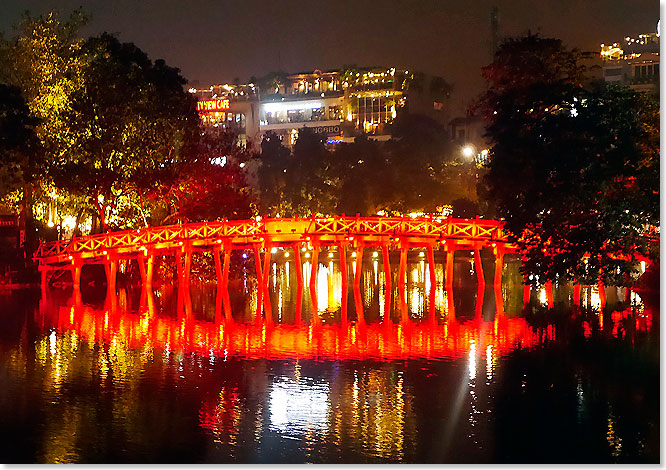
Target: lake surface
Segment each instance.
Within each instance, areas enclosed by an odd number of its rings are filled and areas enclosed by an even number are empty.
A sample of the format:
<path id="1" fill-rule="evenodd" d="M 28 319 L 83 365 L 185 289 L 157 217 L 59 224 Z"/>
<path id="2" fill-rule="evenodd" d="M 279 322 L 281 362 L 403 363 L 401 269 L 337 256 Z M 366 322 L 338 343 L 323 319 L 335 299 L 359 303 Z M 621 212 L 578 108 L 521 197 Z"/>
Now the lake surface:
<path id="1" fill-rule="evenodd" d="M 304 462 L 327 463 L 359 462 L 468 463 L 512 462 L 659 463 L 659 303 L 616 288 L 606 288 L 607 303 L 602 305 L 597 287 L 582 287 L 581 306 L 572 306 L 572 287 L 556 286 L 551 309 L 544 289 L 532 291 L 527 306 L 516 262 L 507 263 L 501 288 L 478 288 L 472 257 L 457 256 L 452 293 L 445 290 L 441 263 L 435 266 L 437 285 L 430 286 L 427 263 L 418 252 L 411 253 L 403 305 L 394 274 L 388 301 L 381 258 L 370 252 L 362 267 L 362 315 L 355 311 L 352 287 L 348 296 L 348 319 L 341 317 L 341 281 L 337 258 L 321 254 L 316 288 L 318 311 L 314 316 L 307 282 L 311 266 L 304 262 L 305 286 L 299 313 L 294 265 L 276 252 L 270 278 L 271 318 L 256 315 L 257 291 L 253 265 L 235 265 L 230 286 L 231 317 L 226 315 L 215 285 L 194 281 L 188 290 L 163 284 L 149 292 L 138 288 L 120 288 L 113 296 L 102 287 L 83 286 L 79 295 L 69 287 L 0 293 L 3 327 L 0 331 L 0 461 L 6 463 L 281 463 Z"/>

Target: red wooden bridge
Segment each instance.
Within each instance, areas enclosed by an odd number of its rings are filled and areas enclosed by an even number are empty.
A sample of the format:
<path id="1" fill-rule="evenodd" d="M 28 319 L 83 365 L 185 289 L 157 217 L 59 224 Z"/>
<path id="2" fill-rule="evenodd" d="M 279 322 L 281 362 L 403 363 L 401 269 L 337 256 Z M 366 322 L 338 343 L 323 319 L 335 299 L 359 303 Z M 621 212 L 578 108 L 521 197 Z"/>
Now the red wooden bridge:
<path id="1" fill-rule="evenodd" d="M 293 248 L 295 264 L 301 265 L 300 255 L 303 245 L 312 249 L 312 260 L 318 260 L 319 248 L 334 246 L 338 249 L 341 266 L 347 266 L 347 248 L 354 250 L 357 267 L 354 271 L 354 297 L 360 302 L 360 282 L 363 247 L 381 247 L 388 291 L 391 287 L 389 249 L 400 250 L 400 272 L 398 280 L 401 286 L 405 284 L 408 249 L 413 248 L 426 248 L 429 267 L 435 267 L 434 248 L 439 248 L 446 253 L 445 283 L 450 286 L 453 278 L 453 260 L 455 249 L 474 250 L 479 284 L 485 284 L 480 255 L 481 247 L 491 247 L 495 256 L 495 284 L 501 283 L 503 253 L 514 250 L 499 222 L 494 220 L 421 217 L 329 217 L 262 219 L 206 222 L 142 228 L 137 230 L 113 232 L 41 244 L 33 256 L 42 274 L 42 286 L 46 287 L 49 273 L 55 270 L 71 269 L 75 290 L 80 287 L 81 270 L 84 264 L 105 264 L 108 288 L 115 290 L 117 264 L 120 259 L 137 259 L 144 284 L 152 284 L 154 256 L 175 255 L 180 283 L 189 285 L 192 253 L 196 251 L 213 251 L 219 286 L 227 290 L 231 251 L 235 249 L 253 249 L 258 280 L 261 286 L 259 296 L 263 295 L 265 312 L 271 312 L 268 297 L 269 271 L 272 247 Z M 316 287 L 317 262 L 311 263 L 310 288 L 314 311 L 316 311 Z M 348 282 L 346 269 L 341 269 L 343 293 L 346 299 Z M 301 270 L 296 268 L 298 286 L 303 286 Z M 431 285 L 435 285 L 435 271 L 429 268 Z M 263 269 L 261 262 L 261 249 L 264 253 Z"/>

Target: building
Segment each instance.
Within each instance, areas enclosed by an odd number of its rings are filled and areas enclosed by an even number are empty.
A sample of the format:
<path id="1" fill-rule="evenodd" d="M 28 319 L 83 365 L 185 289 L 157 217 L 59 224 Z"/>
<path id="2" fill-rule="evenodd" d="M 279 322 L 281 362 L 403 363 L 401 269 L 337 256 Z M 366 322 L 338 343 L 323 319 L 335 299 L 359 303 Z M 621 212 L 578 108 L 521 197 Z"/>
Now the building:
<path id="1" fill-rule="evenodd" d="M 485 123 L 482 116 L 468 116 L 455 118 L 449 122 L 450 136 L 451 140 L 456 148 L 453 154 L 463 161 L 469 161 L 473 159 L 478 163 L 482 163 L 486 161 L 488 154 L 489 144 L 485 134 Z"/>
<path id="2" fill-rule="evenodd" d="M 189 91 L 197 96 L 197 109 L 204 125 L 231 129 L 238 134 L 238 143 L 242 146 L 253 145 L 259 134 L 259 109 L 258 92 L 254 84 L 240 85 L 230 85 L 216 85 L 206 89 L 200 89 L 190 88 Z"/>
<path id="3" fill-rule="evenodd" d="M 638 91 L 656 93 L 659 89 L 659 57 L 660 35 L 658 22 L 656 33 L 640 34 L 636 37 L 627 36 L 622 41 L 609 44 L 601 44 L 600 55 L 603 61 L 603 74 L 605 82 L 628 87 Z"/>
<path id="4" fill-rule="evenodd" d="M 407 71 L 381 67 L 324 71 L 317 70 L 289 75 L 272 77 L 264 86 L 265 90 L 253 83 L 242 85 L 215 85 L 203 90 L 192 88 L 188 90 L 197 96 L 198 101 L 197 108 L 205 125 L 230 128 L 238 133 L 240 145 L 258 148 L 264 133 L 271 132 L 277 134 L 286 146 L 291 147 L 297 140 L 299 130 L 306 127 L 323 136 L 329 144 L 352 140 L 363 132 L 378 140 L 389 140 L 386 127 L 406 105 L 406 94 L 412 74 Z"/>

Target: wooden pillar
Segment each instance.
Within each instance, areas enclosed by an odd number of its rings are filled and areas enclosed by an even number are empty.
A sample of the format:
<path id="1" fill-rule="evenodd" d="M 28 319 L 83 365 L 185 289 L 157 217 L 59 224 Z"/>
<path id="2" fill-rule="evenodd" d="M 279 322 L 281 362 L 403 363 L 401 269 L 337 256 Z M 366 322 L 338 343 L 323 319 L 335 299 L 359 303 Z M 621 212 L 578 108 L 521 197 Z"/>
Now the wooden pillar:
<path id="1" fill-rule="evenodd" d="M 297 293 L 296 297 L 295 322 L 296 324 L 300 324 L 302 321 L 302 306 L 303 284 L 303 277 L 301 259 L 300 251 L 300 247 L 298 243 L 292 245 L 294 254 L 294 258 L 297 286 L 296 284 Z"/>
<path id="2" fill-rule="evenodd" d="M 41 282 L 40 283 L 41 289 L 43 293 L 45 292 L 48 286 L 48 276 L 49 270 L 47 266 L 39 266 Z"/>
<path id="3" fill-rule="evenodd" d="M 181 250 L 177 250 L 174 255 L 176 264 L 178 280 L 179 285 L 183 285 L 183 273 L 182 254 Z"/>
<path id="4" fill-rule="evenodd" d="M 453 247 L 447 246 L 446 257 L 446 271 L 445 278 L 447 289 L 448 291 L 452 290 L 453 278 L 454 272 L 453 268 L 454 264 L 454 260 L 455 248 Z"/>
<path id="5" fill-rule="evenodd" d="M 494 286 L 494 292 L 496 304 L 496 311 L 497 315 L 503 316 L 504 314 L 503 303 L 503 298 L 502 294 L 501 285 L 500 283 L 495 283 Z"/>
<path id="6" fill-rule="evenodd" d="M 348 290 L 347 262 L 346 259 L 346 243 L 340 243 L 339 246 L 340 259 L 341 281 L 342 296 L 341 297 L 341 321 L 343 325 L 348 321 L 347 312 Z"/>
<path id="7" fill-rule="evenodd" d="M 269 292 L 270 276 L 271 254 L 271 248 L 272 248 L 270 243 L 265 243 L 264 261 L 262 281 L 263 281 L 263 290 L 264 312 L 266 319 L 267 323 L 272 323 L 272 310 L 270 300 Z"/>
<path id="8" fill-rule="evenodd" d="M 630 303 L 631 301 L 631 294 L 632 290 L 631 287 L 627 286 L 624 291 L 624 303 Z"/>
<path id="9" fill-rule="evenodd" d="M 141 276 L 142 284 L 145 285 L 146 281 L 146 274 L 145 257 L 143 253 L 140 253 L 137 257 L 136 261 L 139 268 L 140 276 Z"/>
<path id="10" fill-rule="evenodd" d="M 553 284 L 552 281 L 548 281 L 545 285 L 546 295 L 548 308 L 553 308 L 554 302 Z"/>
<path id="11" fill-rule="evenodd" d="M 117 294 L 116 290 L 109 287 L 107 290 L 105 302 L 105 308 L 109 310 L 112 314 L 117 312 L 118 301 Z"/>
<path id="12" fill-rule="evenodd" d="M 192 249 L 190 246 L 186 246 L 184 252 L 185 252 L 184 267 L 184 273 L 183 271 L 185 285 L 189 286 L 190 284 L 191 267 Z"/>
<path id="13" fill-rule="evenodd" d="M 75 290 L 80 290 L 81 282 L 81 275 L 82 263 L 80 259 L 73 259 L 72 262 L 71 268 L 73 284 Z"/>
<path id="14" fill-rule="evenodd" d="M 260 250 L 260 244 L 254 244 L 253 246 L 255 266 L 256 271 L 257 283 L 257 292 L 256 317 L 257 319 L 261 317 L 262 308 L 263 290 L 263 278 L 261 261 Z"/>
<path id="15" fill-rule="evenodd" d="M 435 296 L 437 285 L 435 270 L 434 249 L 432 245 L 427 245 L 427 256 L 429 272 L 430 284 L 430 290 L 428 299 L 429 303 L 429 319 L 430 317 L 433 321 L 435 317 Z"/>
<path id="16" fill-rule="evenodd" d="M 531 287 L 527 278 L 524 279 L 523 298 L 523 302 L 524 306 L 529 304 L 531 299 Z"/>
<path id="17" fill-rule="evenodd" d="M 310 293 L 312 304 L 312 310 L 313 320 L 317 322 L 320 320 L 318 311 L 317 294 L 316 290 L 317 284 L 317 280 L 319 249 L 319 243 L 313 243 L 313 248 L 311 266 L 309 286 Z"/>
<path id="18" fill-rule="evenodd" d="M 427 245 L 427 255 L 429 274 L 431 290 L 435 291 L 436 287 L 436 280 L 435 267 L 434 254 L 434 250 L 432 245 Z"/>
<path id="19" fill-rule="evenodd" d="M 107 288 L 115 292 L 116 288 L 117 270 L 118 263 L 118 259 L 115 257 L 110 257 L 108 265 L 109 265 L 109 276 L 107 280 Z"/>
<path id="20" fill-rule="evenodd" d="M 213 254 L 216 273 L 217 284 L 219 288 L 222 284 L 222 269 L 220 257 L 220 252 L 221 250 L 219 246 L 215 246 L 213 249 Z"/>
<path id="21" fill-rule="evenodd" d="M 502 280 L 503 262 L 504 252 L 504 248 L 496 245 L 494 248 L 495 259 L 495 263 L 494 284 L 497 285 L 501 285 Z"/>
<path id="22" fill-rule="evenodd" d="M 407 282 L 406 277 L 407 262 L 407 258 L 409 246 L 407 243 L 403 242 L 400 247 L 399 283 L 399 293 L 401 316 L 401 320 L 408 319 L 408 313 L 406 295 Z"/>
<path id="23" fill-rule="evenodd" d="M 360 288 L 362 265 L 362 261 L 363 251 L 364 247 L 362 242 L 358 240 L 356 248 L 356 269 L 354 273 L 354 281 L 353 288 L 354 294 L 355 306 L 357 317 L 357 321 L 364 322 L 364 318 L 362 297 Z"/>
<path id="24" fill-rule="evenodd" d="M 147 256 L 146 263 L 146 285 L 151 286 L 152 286 L 153 277 L 154 271 L 154 262 L 155 256 L 152 252 Z"/>
<path id="25" fill-rule="evenodd" d="M 193 317 L 192 303 L 189 283 L 186 283 L 183 287 L 182 292 L 183 290 L 183 296 L 185 315 L 188 320 L 191 320 Z"/>
<path id="26" fill-rule="evenodd" d="M 606 305 L 607 302 L 605 290 L 605 286 L 602 280 L 600 278 L 598 285 L 599 296 L 602 308 Z"/>
<path id="27" fill-rule="evenodd" d="M 477 275 L 478 285 L 485 286 L 485 280 L 482 263 L 480 253 L 480 247 L 476 247 L 474 251 L 475 268 Z"/>
<path id="28" fill-rule="evenodd" d="M 390 308 L 391 304 L 392 284 L 392 275 L 391 271 L 388 245 L 385 241 L 381 243 L 383 265 L 385 277 L 384 314 L 384 321 L 390 320 Z"/>
<path id="29" fill-rule="evenodd" d="M 232 247 L 230 241 L 224 245 L 224 262 L 222 274 L 222 287 L 223 301 L 225 313 L 225 317 L 228 321 L 232 319 L 232 313 L 230 300 L 228 287 L 229 283 L 230 260 Z"/>
<path id="30" fill-rule="evenodd" d="M 218 279 L 218 282 L 216 292 L 216 298 L 214 315 L 215 319 L 215 323 L 218 324 L 222 322 L 223 298 L 223 289 Z"/>
<path id="31" fill-rule="evenodd" d="M 580 284 L 576 283 L 578 284 L 574 284 L 573 293 L 573 305 L 575 306 L 579 306 L 580 304 L 581 292 L 581 288 Z"/>
<path id="32" fill-rule="evenodd" d="M 144 288 L 146 296 L 147 311 L 150 318 L 154 318 L 155 314 L 155 305 L 153 291 L 149 284 L 148 286 Z"/>

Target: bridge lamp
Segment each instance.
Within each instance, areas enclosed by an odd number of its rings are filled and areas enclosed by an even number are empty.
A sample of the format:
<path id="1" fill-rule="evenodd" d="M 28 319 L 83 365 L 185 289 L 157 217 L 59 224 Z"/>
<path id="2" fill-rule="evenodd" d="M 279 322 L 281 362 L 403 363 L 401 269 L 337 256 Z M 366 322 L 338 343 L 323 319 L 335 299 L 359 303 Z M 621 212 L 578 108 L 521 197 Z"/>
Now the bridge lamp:
<path id="1" fill-rule="evenodd" d="M 310 253 L 305 253 L 305 258 L 310 258 Z"/>
<path id="2" fill-rule="evenodd" d="M 329 258 L 333 258 L 334 254 L 331 252 L 329 252 L 328 256 Z"/>
<path id="3" fill-rule="evenodd" d="M 373 252 L 372 256 L 373 258 L 377 258 L 378 256 L 378 252 L 376 251 L 374 252 Z"/>

